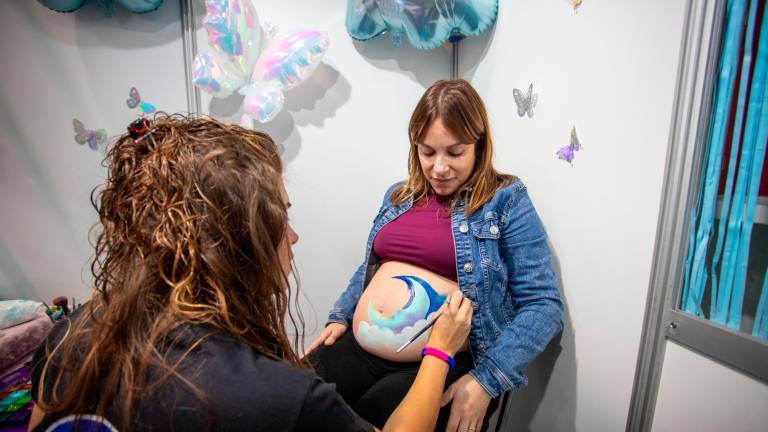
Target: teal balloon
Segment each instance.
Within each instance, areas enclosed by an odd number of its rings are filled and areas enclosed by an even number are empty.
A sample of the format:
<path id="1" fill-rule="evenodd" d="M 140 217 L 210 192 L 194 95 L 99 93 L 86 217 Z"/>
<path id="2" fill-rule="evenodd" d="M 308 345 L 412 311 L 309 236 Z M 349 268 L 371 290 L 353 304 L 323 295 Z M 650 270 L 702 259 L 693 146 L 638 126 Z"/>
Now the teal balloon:
<path id="1" fill-rule="evenodd" d="M 453 41 L 464 36 L 477 36 L 492 26 L 496 19 L 498 11 L 498 0 L 348 0 L 346 19 L 346 27 L 351 37 L 357 40 L 366 41 L 387 32 L 391 33 L 394 46 L 399 46 L 404 36 L 415 47 L 421 49 L 432 49 L 441 45 L 449 38 Z"/>
<path id="2" fill-rule="evenodd" d="M 72 12 L 80 8 L 85 2 L 85 0 L 39 0 L 40 3 L 52 10 L 59 12 L 65 13 Z"/>
<path id="3" fill-rule="evenodd" d="M 153 11 L 159 8 L 163 1 L 164 0 L 115 0 L 118 4 L 132 12 L 137 13 L 145 13 Z"/>
<path id="4" fill-rule="evenodd" d="M 136 13 L 145 13 L 153 11 L 159 8 L 164 0 L 97 0 L 98 5 L 105 16 L 111 16 L 114 10 L 114 5 L 118 4 L 130 11 Z M 38 0 L 41 4 L 54 11 L 65 13 L 73 12 L 83 6 L 86 0 Z"/>

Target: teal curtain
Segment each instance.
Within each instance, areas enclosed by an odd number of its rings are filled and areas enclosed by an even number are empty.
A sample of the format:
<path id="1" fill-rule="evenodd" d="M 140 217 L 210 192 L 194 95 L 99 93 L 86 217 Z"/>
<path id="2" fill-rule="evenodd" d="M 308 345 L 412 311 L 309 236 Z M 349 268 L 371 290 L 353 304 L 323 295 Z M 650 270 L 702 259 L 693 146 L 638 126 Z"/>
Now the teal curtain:
<path id="1" fill-rule="evenodd" d="M 725 27 L 717 79 L 711 127 L 695 205 L 691 214 L 688 250 L 681 307 L 683 311 L 741 331 L 751 241 L 768 136 L 768 22 L 765 5 L 761 0 L 729 0 L 726 7 Z M 751 333 L 755 336 L 768 340 L 768 274 L 764 269 L 762 284 Z M 708 288 L 709 296 L 704 298 Z"/>

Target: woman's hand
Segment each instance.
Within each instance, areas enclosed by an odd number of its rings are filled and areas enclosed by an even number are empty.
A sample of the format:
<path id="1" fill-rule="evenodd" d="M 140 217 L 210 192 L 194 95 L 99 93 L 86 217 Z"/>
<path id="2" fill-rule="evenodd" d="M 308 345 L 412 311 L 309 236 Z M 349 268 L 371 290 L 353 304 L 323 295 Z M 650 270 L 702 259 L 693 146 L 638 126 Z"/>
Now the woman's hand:
<path id="1" fill-rule="evenodd" d="M 491 397 L 471 375 L 466 374 L 448 388 L 444 394 L 442 399 L 441 406 L 445 406 L 452 400 L 451 410 L 449 420 L 445 431 L 480 432 L 486 411 L 490 403 Z"/>
<path id="2" fill-rule="evenodd" d="M 332 322 L 328 324 L 321 334 L 314 340 L 306 351 L 305 356 L 307 355 L 322 344 L 329 346 L 336 342 L 348 329 L 347 325 Z"/>
<path id="3" fill-rule="evenodd" d="M 439 311 L 443 314 L 438 318 L 435 324 L 431 330 L 429 340 L 427 345 L 443 351 L 452 356 L 464 345 L 469 334 L 473 309 L 469 300 L 465 298 L 461 291 L 457 290 L 449 295 L 448 303 L 443 305 Z"/>
<path id="4" fill-rule="evenodd" d="M 384 431 L 430 431 L 434 430 L 439 410 L 441 391 L 444 387 L 448 365 L 444 362 L 433 357 L 423 359 L 418 373 L 410 389 L 400 404 L 388 420 L 384 427 Z M 460 349 L 465 342 L 470 331 L 472 311 L 471 302 L 465 299 L 461 291 L 457 290 L 450 295 L 448 304 L 444 304 L 440 309 L 441 314 L 430 331 L 428 346 L 442 351 L 452 356 Z"/>

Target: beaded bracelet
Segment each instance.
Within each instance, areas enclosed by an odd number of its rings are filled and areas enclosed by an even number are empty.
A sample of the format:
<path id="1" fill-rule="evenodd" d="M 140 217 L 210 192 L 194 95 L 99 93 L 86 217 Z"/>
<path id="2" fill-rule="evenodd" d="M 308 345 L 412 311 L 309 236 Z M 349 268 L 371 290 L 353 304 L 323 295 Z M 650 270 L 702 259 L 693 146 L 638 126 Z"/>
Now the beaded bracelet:
<path id="1" fill-rule="evenodd" d="M 424 347 L 421 353 L 422 357 L 429 355 L 436 357 L 446 362 L 449 366 L 449 370 L 455 368 L 455 361 L 453 357 L 442 351 L 435 348 L 429 347 Z"/>

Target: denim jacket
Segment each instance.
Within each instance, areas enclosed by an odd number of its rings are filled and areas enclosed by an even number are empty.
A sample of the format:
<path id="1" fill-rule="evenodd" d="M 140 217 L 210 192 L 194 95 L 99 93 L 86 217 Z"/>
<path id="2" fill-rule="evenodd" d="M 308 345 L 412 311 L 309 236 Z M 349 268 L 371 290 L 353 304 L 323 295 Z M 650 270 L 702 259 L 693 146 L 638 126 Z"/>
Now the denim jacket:
<path id="1" fill-rule="evenodd" d="M 470 373 L 492 397 L 497 397 L 505 391 L 524 387 L 528 383 L 522 369 L 544 350 L 549 341 L 562 330 L 561 315 L 563 307 L 556 284 L 556 277 L 551 267 L 551 254 L 544 229 L 522 182 L 517 180 L 498 190 L 490 201 L 469 217 L 464 214 L 465 203 L 460 199 L 451 213 L 451 224 L 455 247 L 458 287 L 475 306 L 469 340 L 475 367 Z M 387 191 L 368 238 L 365 259 L 352 277 L 347 288 L 339 297 L 329 315 L 328 321 L 351 325 L 353 313 L 363 290 L 379 267 L 379 260 L 372 251 L 374 239 L 382 227 L 410 209 L 413 204 L 412 199 L 398 206 L 391 205 L 389 197 L 399 184 L 395 184 Z"/>

